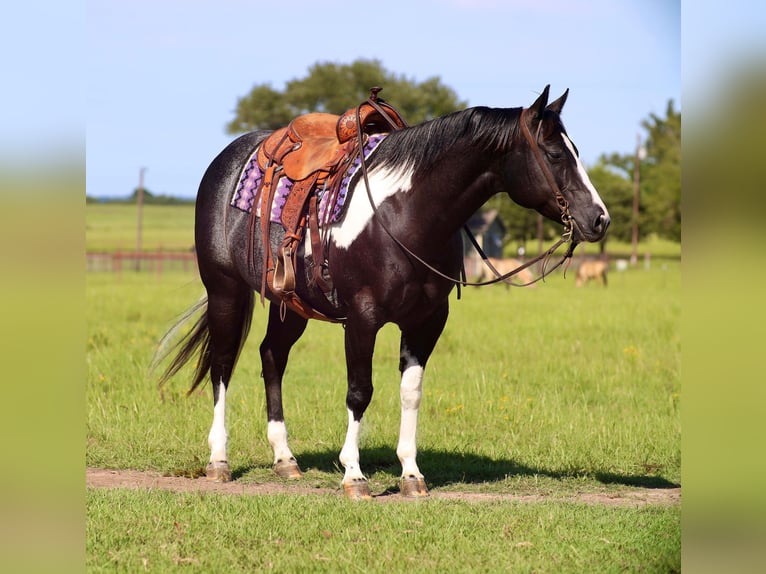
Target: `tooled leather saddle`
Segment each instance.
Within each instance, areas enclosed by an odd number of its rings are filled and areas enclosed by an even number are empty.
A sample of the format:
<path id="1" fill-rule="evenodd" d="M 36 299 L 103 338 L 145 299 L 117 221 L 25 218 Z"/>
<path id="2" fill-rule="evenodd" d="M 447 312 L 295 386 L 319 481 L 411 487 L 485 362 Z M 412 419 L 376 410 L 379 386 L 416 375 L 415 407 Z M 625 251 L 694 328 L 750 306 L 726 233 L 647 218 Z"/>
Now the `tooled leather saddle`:
<path id="1" fill-rule="evenodd" d="M 262 142 L 256 155 L 258 166 L 264 174 L 256 195 L 261 214 L 270 214 L 278 181 L 283 175 L 294 182 L 281 211 L 281 222 L 285 232 L 283 241 L 273 254 L 270 242 L 270 217 L 260 217 L 260 231 L 264 253 L 260 295 L 263 303 L 268 288 L 282 303 L 283 317 L 285 306 L 304 317 L 335 321 L 309 306 L 295 293 L 296 277 L 295 272 L 298 247 L 308 226 L 313 264 L 311 271 L 313 282 L 327 294 L 332 291 L 332 281 L 328 272 L 320 229 L 328 221 L 320 221 L 318 205 L 320 191 L 330 194 L 330 201 L 337 195 L 344 172 L 360 153 L 370 135 L 403 128 L 408 125 L 398 111 L 378 97 L 381 88 L 373 87 L 369 99 L 340 115 L 324 113 L 310 113 L 297 117 L 286 126 L 275 131 Z M 248 255 L 249 263 L 253 262 L 257 211 L 254 207 L 251 212 Z"/>

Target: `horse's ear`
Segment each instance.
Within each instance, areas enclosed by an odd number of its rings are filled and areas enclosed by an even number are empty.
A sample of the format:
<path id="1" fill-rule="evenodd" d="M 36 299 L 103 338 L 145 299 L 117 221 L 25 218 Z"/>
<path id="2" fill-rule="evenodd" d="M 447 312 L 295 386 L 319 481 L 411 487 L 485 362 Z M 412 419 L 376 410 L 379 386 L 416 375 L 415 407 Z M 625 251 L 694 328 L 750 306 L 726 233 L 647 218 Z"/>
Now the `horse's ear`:
<path id="1" fill-rule="evenodd" d="M 558 114 L 560 114 L 568 96 L 569 88 L 559 98 L 547 106 L 547 109 L 553 111 Z"/>
<path id="2" fill-rule="evenodd" d="M 550 85 L 546 85 L 543 91 L 534 103 L 529 108 L 531 119 L 538 119 L 542 118 L 544 110 L 546 108 L 549 95 Z"/>

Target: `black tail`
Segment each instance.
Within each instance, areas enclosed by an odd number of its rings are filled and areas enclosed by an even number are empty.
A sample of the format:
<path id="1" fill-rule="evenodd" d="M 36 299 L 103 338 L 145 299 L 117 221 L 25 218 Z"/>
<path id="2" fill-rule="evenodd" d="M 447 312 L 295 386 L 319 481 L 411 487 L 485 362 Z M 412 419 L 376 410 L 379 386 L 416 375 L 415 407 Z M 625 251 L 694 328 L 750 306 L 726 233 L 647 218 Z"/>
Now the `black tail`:
<path id="1" fill-rule="evenodd" d="M 159 385 L 163 385 L 196 355 L 198 356 L 192 384 L 186 395 L 191 394 L 203 381 L 210 371 L 212 362 L 208 316 L 208 300 L 205 296 L 183 314 L 161 339 L 152 361 L 152 371 L 169 356 L 174 353 L 174 357 L 159 379 Z M 238 350 L 231 369 L 233 371 L 242 348 L 247 338 L 250 329 L 255 300 L 253 293 L 249 292 L 243 311 L 241 332 Z M 199 313 L 199 315 L 190 330 L 174 343 L 181 329 Z"/>
<path id="2" fill-rule="evenodd" d="M 177 373 L 197 353 L 199 357 L 196 366 L 192 385 L 187 394 L 192 393 L 205 378 L 211 367 L 210 337 L 207 314 L 207 297 L 203 297 L 200 301 L 188 310 L 184 314 L 167 332 L 161 340 L 155 353 L 152 363 L 152 371 L 171 354 L 175 353 L 174 358 L 158 380 L 161 386 Z M 172 343 L 180 329 L 198 313 L 200 313 L 191 330 L 181 337 L 177 342 Z"/>

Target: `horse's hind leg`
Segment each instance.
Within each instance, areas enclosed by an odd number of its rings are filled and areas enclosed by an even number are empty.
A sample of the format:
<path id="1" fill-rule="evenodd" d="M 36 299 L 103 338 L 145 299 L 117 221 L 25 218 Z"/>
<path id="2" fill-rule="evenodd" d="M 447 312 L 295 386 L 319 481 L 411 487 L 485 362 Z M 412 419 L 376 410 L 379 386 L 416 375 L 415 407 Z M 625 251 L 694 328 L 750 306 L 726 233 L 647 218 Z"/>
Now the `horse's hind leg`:
<path id="1" fill-rule="evenodd" d="M 269 441 L 274 453 L 274 472 L 282 478 L 301 478 L 302 474 L 297 462 L 288 445 L 282 402 L 282 381 L 286 366 L 290 349 L 303 333 L 308 321 L 291 311 L 285 312 L 284 322 L 280 316 L 280 306 L 272 303 L 269 308 L 269 314 L 267 331 L 260 348 L 266 399 L 268 424 L 267 431 Z"/>
<path id="2" fill-rule="evenodd" d="M 422 382 L 425 366 L 444 327 L 448 314 L 448 306 L 446 302 L 428 321 L 417 328 L 402 331 L 400 350 L 400 364 L 401 382 L 400 389 L 401 411 L 400 436 L 396 452 L 402 466 L 402 473 L 400 491 L 403 496 L 410 497 L 428 496 L 428 492 L 423 475 L 420 471 L 416 461 L 417 450 L 416 441 L 418 413 L 422 395 Z"/>
<path id="3" fill-rule="evenodd" d="M 244 284 L 222 278 L 217 281 L 215 289 L 208 289 L 208 316 L 210 336 L 211 370 L 210 369 L 214 401 L 214 414 L 213 421 L 208 437 L 208 442 L 211 452 L 206 474 L 209 480 L 224 482 L 232 480 L 227 456 L 226 401 L 227 390 L 237 358 L 248 332 L 253 310 L 253 295 L 251 290 Z"/>
<path id="4" fill-rule="evenodd" d="M 348 385 L 346 403 L 348 414 L 348 424 L 346 438 L 340 454 L 340 461 L 344 467 L 345 471 L 342 483 L 346 497 L 353 500 L 371 498 L 368 482 L 361 469 L 358 444 L 363 414 L 371 401 L 373 393 L 372 374 L 372 359 L 378 326 L 373 322 L 350 316 L 345 328 L 345 343 Z"/>

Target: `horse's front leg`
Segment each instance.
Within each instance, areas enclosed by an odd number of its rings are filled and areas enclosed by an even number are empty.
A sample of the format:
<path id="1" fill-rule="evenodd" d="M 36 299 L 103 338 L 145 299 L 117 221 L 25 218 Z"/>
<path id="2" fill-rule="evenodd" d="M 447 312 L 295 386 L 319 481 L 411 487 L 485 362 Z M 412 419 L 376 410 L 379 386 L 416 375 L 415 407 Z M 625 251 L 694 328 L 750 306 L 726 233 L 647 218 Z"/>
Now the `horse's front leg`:
<path id="1" fill-rule="evenodd" d="M 416 440 L 419 408 L 422 395 L 422 383 L 425 366 L 444 327 L 448 314 L 448 306 L 446 303 L 423 324 L 415 328 L 402 331 L 400 350 L 400 363 L 401 383 L 400 387 L 401 415 L 400 431 L 397 454 L 402 466 L 402 473 L 399 490 L 404 497 L 419 497 L 428 496 L 428 491 L 423 474 L 420 471 L 416 461 L 417 451 Z"/>
<path id="2" fill-rule="evenodd" d="M 345 327 L 345 344 L 348 384 L 346 403 L 348 414 L 348 428 L 344 444 L 339 457 L 345 471 L 342 483 L 346 497 L 354 500 L 371 498 L 368 482 L 361 469 L 359 451 L 359 437 L 363 415 L 371 401 L 373 392 L 372 377 L 372 359 L 378 327 L 359 321 L 354 321 L 350 318 Z"/>

